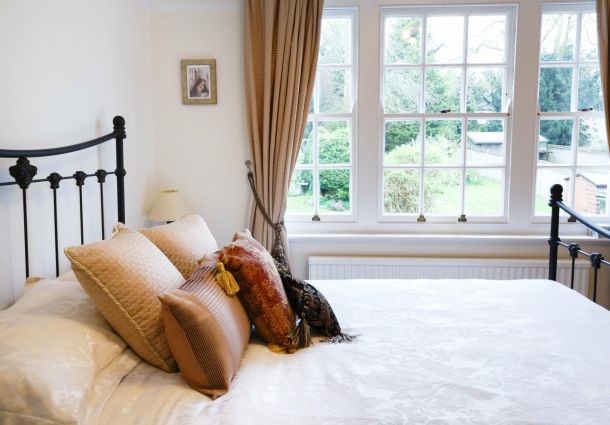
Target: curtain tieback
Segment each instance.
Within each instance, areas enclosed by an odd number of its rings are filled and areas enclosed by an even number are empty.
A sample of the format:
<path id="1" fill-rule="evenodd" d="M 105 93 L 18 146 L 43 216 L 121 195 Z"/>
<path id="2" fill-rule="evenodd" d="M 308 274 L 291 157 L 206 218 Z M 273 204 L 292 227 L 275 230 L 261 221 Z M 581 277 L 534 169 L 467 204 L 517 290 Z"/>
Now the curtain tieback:
<path id="1" fill-rule="evenodd" d="M 252 170 L 252 163 L 249 159 L 244 163 L 248 169 L 248 173 L 247 177 L 257 206 L 261 212 L 266 222 L 274 229 L 275 235 L 275 245 L 277 246 L 278 242 L 283 245 L 281 234 L 282 230 L 285 230 L 285 224 L 283 220 L 274 223 L 271 217 L 266 210 L 262 203 L 255 186 L 254 177 Z"/>

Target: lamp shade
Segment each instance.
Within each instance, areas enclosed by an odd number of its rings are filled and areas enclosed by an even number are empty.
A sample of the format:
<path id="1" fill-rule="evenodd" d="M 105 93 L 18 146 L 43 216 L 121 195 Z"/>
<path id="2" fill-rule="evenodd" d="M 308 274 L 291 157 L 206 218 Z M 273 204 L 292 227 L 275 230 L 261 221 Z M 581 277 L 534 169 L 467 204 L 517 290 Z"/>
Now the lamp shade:
<path id="1" fill-rule="evenodd" d="M 169 189 L 167 190 L 163 190 L 157 197 L 148 215 L 149 220 L 154 221 L 164 221 L 169 222 L 177 220 L 183 216 L 192 212 L 192 210 L 177 189 Z"/>

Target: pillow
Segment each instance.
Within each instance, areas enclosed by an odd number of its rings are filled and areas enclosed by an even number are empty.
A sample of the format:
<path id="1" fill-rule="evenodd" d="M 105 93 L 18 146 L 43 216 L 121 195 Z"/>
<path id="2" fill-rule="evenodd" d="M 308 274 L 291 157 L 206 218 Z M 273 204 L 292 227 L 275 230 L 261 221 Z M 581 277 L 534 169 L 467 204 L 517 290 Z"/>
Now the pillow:
<path id="1" fill-rule="evenodd" d="M 182 275 L 159 249 L 140 233 L 121 227 L 111 239 L 86 245 L 66 249 L 65 253 L 72 265 L 72 269 L 84 289 L 105 318 L 134 351 L 151 364 L 169 372 L 176 371 L 177 367 L 164 335 L 161 317 L 161 303 L 157 297 L 162 293 L 176 288 L 184 282 Z"/>
<path id="2" fill-rule="evenodd" d="M 159 297 L 162 303 L 162 316 L 165 327 L 165 333 L 171 350 L 187 383 L 194 389 L 215 399 L 223 395 L 228 391 L 232 379 L 237 371 L 244 351 L 249 341 L 251 326 L 246 311 L 236 296 L 227 296 L 216 283 L 214 277 L 216 269 L 215 265 L 203 265 L 179 288 L 168 292 Z"/>
<path id="3" fill-rule="evenodd" d="M 294 352 L 296 347 L 292 340 L 291 335 L 295 326 L 295 318 L 285 293 L 281 280 L 270 255 L 260 244 L 250 237 L 244 234 L 237 234 L 232 242 L 225 246 L 218 255 L 219 260 L 223 262 L 226 269 L 233 274 L 240 287 L 238 294 L 258 332 L 273 351 L 283 351 Z"/>
<path id="4" fill-rule="evenodd" d="M 0 415 L 0 423 L 76 423 L 82 402 L 89 391 L 94 391 L 94 379 L 125 351 L 126 344 L 110 327 L 76 281 L 60 281 L 42 280 L 32 287 L 25 290 L 20 299 L 8 309 L 0 312 Z"/>
<path id="5" fill-rule="evenodd" d="M 295 277 L 293 275 L 282 270 L 280 265 L 278 269 L 282 282 L 291 306 L 298 317 L 305 319 L 308 325 L 322 334 L 328 337 L 332 337 L 341 334 L 341 328 L 332 308 L 324 296 L 314 286 L 303 280 Z"/>
<path id="6" fill-rule="evenodd" d="M 169 259 L 181 273 L 185 279 L 188 279 L 197 267 L 198 260 L 207 255 L 216 251 L 218 246 L 216 241 L 203 218 L 197 215 L 188 215 L 176 221 L 168 224 L 140 230 L 140 232 L 155 244 Z"/>

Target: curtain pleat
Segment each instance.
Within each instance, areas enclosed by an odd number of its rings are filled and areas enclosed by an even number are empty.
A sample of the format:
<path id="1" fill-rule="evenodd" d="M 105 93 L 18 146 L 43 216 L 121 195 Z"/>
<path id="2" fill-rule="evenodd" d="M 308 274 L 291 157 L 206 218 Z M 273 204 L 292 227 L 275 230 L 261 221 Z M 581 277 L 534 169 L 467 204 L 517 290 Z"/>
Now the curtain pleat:
<path id="1" fill-rule="evenodd" d="M 281 222 L 285 213 L 288 190 L 300 147 L 314 85 L 320 36 L 323 0 L 245 0 L 245 88 L 248 132 L 254 169 L 255 186 L 264 206 L 274 223 Z M 259 209 L 255 205 L 250 221 L 250 231 L 270 251 L 274 241 L 274 230 L 264 219 Z"/>

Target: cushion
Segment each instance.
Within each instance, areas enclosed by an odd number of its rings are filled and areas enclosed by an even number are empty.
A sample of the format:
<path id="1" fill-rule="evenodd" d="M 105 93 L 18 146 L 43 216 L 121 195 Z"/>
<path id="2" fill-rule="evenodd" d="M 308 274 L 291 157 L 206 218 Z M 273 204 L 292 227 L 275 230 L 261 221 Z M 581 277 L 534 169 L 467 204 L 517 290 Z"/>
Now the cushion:
<path id="1" fill-rule="evenodd" d="M 240 287 L 238 294 L 258 332 L 272 350 L 293 352 L 296 348 L 290 337 L 295 325 L 295 318 L 287 298 L 279 275 L 269 253 L 257 242 L 252 238 L 244 234 L 237 234 L 232 242 L 222 248 L 218 256 L 219 260 L 223 262 L 226 269 L 233 274 Z"/>
<path id="2" fill-rule="evenodd" d="M 187 383 L 196 390 L 214 399 L 228 392 L 232 378 L 237 371 L 244 351 L 249 341 L 251 326 L 247 314 L 238 297 L 226 295 L 216 283 L 214 277 L 216 265 L 204 265 L 196 270 L 192 276 L 179 288 L 168 292 L 160 296 L 165 332 L 171 350 Z"/>
<path id="3" fill-rule="evenodd" d="M 291 306 L 298 317 L 304 318 L 311 327 L 326 336 L 331 337 L 341 334 L 341 328 L 332 308 L 322 293 L 309 283 L 301 279 L 294 277 L 291 273 L 287 273 L 278 265 L 278 270 L 285 290 Z"/>
<path id="4" fill-rule="evenodd" d="M 169 259 L 181 273 L 185 279 L 188 279 L 197 267 L 198 260 L 207 255 L 216 251 L 218 246 L 216 241 L 203 218 L 197 215 L 187 215 L 176 221 L 168 224 L 140 230 L 140 232 L 154 243 Z"/>
<path id="5" fill-rule="evenodd" d="M 17 302 L 6 310 L 0 312 L 0 410 L 0 423 L 76 423 L 83 400 L 89 392 L 94 391 L 94 381 L 110 364 L 115 362 L 125 350 L 126 344 L 111 328 L 87 296 L 77 281 L 40 280 L 36 285 L 27 289 Z"/>
<path id="6" fill-rule="evenodd" d="M 111 239 L 86 245 L 66 249 L 65 253 L 72 265 L 72 269 L 84 289 L 105 318 L 134 351 L 149 363 L 166 371 L 176 371 L 177 367 L 164 335 L 161 317 L 161 303 L 158 298 L 160 294 L 178 287 L 184 282 L 182 275 L 159 249 L 145 237 L 138 232 L 122 227 Z"/>

